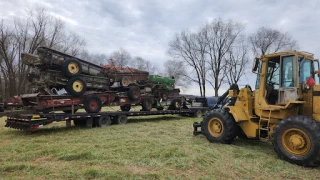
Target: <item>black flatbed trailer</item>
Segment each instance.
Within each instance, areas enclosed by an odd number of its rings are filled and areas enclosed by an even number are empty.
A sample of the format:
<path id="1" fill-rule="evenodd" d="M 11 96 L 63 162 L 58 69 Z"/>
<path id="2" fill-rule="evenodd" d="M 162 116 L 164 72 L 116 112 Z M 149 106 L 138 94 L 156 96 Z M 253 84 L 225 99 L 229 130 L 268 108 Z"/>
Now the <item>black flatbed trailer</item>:
<path id="1" fill-rule="evenodd" d="M 78 112 L 73 114 L 59 113 L 40 114 L 26 113 L 21 112 L 21 113 L 8 114 L 5 127 L 17 129 L 22 130 L 34 130 L 46 125 L 58 122 L 65 121 L 67 127 L 71 126 L 72 119 L 76 126 L 83 126 L 89 128 L 94 127 L 102 127 L 107 126 L 112 124 L 127 124 L 127 116 L 147 116 L 151 115 L 186 114 L 195 114 L 200 108 L 187 108 L 189 109 L 171 110 L 145 111 L 115 111 L 94 113 Z M 202 108 L 202 110 L 206 110 L 206 108 Z"/>

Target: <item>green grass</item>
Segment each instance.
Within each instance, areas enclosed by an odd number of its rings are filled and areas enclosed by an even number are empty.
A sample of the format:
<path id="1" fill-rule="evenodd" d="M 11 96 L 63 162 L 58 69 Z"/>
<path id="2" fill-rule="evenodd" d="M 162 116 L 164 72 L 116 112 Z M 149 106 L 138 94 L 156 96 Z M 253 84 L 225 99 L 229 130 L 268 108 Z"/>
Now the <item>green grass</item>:
<path id="1" fill-rule="evenodd" d="M 192 136 L 192 123 L 202 119 L 182 117 L 175 115 L 165 115 L 167 116 L 130 117 L 127 125 L 113 125 L 108 127 L 87 129 L 75 127 L 66 127 L 63 122 L 46 126 L 31 132 L 5 128 L 5 118 L 0 118 L 0 179 L 320 179 L 320 168 L 304 168 L 278 159 L 270 143 L 236 139 L 232 145 L 213 144 L 208 142 L 203 135 Z"/>

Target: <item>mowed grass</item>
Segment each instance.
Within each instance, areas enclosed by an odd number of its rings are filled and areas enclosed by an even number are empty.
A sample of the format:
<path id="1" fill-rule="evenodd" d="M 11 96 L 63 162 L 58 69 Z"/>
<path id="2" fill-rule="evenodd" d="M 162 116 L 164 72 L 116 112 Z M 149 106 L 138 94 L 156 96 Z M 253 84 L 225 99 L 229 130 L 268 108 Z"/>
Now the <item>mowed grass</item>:
<path id="1" fill-rule="evenodd" d="M 66 127 L 64 122 L 49 125 L 31 132 L 5 128 L 5 118 L 0 118 L 0 179 L 320 179 L 320 173 L 319 168 L 304 168 L 278 159 L 270 143 L 237 139 L 232 145 L 213 144 L 208 142 L 203 135 L 192 136 L 192 125 L 194 121 L 200 121 L 200 118 L 192 118 L 175 115 L 160 116 L 130 117 L 127 125 L 114 125 L 103 128 L 94 128 L 90 129 L 74 127 Z"/>

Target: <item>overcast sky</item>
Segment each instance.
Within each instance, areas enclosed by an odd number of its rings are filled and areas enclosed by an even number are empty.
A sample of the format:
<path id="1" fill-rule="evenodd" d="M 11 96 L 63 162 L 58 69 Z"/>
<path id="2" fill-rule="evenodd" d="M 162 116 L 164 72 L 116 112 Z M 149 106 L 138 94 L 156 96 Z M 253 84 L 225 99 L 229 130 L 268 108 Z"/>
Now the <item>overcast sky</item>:
<path id="1" fill-rule="evenodd" d="M 187 29 L 192 30 L 197 30 L 200 26 L 213 19 L 220 17 L 224 20 L 231 19 L 245 24 L 245 32 L 250 33 L 255 32 L 260 26 L 264 26 L 274 28 L 284 32 L 289 32 L 299 44 L 301 50 L 314 53 L 316 57 L 320 58 L 320 47 L 319 43 L 320 39 L 320 1 L 316 0 L 223 0 L 82 0 L 0 0 L 0 19 L 8 19 L 14 16 L 24 16 L 26 8 L 43 7 L 55 16 L 65 21 L 66 28 L 78 34 L 85 39 L 87 43 L 86 48 L 90 53 L 104 53 L 108 55 L 113 51 L 123 48 L 130 52 L 131 56 L 140 56 L 161 66 L 165 60 L 169 59 L 167 54 L 168 44 L 175 34 Z M 187 93 L 199 94 L 197 87 L 188 89 Z M 213 95 L 213 91 L 208 90 L 206 95 Z M 247 81 L 251 78 L 244 77 L 243 81 Z"/>

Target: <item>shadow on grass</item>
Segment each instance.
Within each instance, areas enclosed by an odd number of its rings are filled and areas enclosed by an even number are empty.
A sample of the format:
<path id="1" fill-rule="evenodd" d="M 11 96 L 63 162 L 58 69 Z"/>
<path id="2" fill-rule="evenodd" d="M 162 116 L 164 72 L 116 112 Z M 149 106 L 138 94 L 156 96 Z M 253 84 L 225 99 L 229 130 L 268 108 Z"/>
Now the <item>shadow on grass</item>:
<path id="1" fill-rule="evenodd" d="M 141 117 L 137 116 L 136 117 L 132 117 L 128 118 L 128 123 L 134 123 L 149 122 L 153 122 L 166 121 L 181 120 L 185 119 L 185 117 L 179 116 L 139 116 Z"/>

